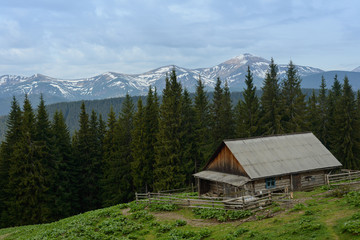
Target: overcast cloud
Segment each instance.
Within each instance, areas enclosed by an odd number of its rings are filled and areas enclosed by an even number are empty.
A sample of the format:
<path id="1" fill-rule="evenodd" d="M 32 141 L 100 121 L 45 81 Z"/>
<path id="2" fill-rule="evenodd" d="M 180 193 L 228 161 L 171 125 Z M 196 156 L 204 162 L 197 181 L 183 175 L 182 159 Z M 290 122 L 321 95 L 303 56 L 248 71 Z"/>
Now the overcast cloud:
<path id="1" fill-rule="evenodd" d="M 276 63 L 288 63 L 291 58 L 295 64 L 312 66 L 327 70 L 351 70 L 360 65 L 360 1 L 285 1 L 260 0 L 256 1 L 181 0 L 175 1 L 146 0 L 142 1 L 108 0 L 51 0 L 0 0 L 0 75 L 13 74 L 29 76 L 36 73 L 62 78 L 73 78 L 88 77 L 109 71 L 124 73 L 141 73 L 160 66 L 174 64 L 187 68 L 210 67 L 243 53 L 249 53 L 269 59 L 273 57 Z"/>

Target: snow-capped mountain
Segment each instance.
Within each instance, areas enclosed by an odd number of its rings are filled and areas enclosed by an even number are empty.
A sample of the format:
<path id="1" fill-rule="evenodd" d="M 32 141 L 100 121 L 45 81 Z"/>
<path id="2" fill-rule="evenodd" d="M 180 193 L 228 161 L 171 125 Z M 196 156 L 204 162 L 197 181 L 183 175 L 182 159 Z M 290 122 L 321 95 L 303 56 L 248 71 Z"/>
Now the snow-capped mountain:
<path id="1" fill-rule="evenodd" d="M 352 72 L 360 72 L 360 66 L 352 70 Z"/>
<path id="2" fill-rule="evenodd" d="M 150 85 L 156 87 L 160 94 L 164 87 L 166 74 L 170 73 L 173 67 L 175 68 L 178 78 L 182 83 L 183 87 L 188 89 L 191 92 L 195 90 L 196 82 L 200 76 L 203 81 L 205 86 L 209 89 L 213 89 L 217 76 L 223 81 L 228 81 L 231 91 L 240 91 L 245 87 L 244 80 L 248 64 L 253 72 L 255 85 L 260 87 L 269 65 L 270 61 L 250 54 L 243 54 L 210 68 L 190 69 L 182 68 L 177 66 L 166 66 L 155 69 L 145 73 L 133 75 L 109 72 L 89 78 L 68 80 L 66 79 L 58 79 L 38 74 L 28 77 L 5 75 L 0 77 L 0 98 L 8 98 L 14 96 L 28 94 L 38 94 L 42 93 L 46 95 L 69 101 L 84 99 L 98 99 L 123 96 L 128 92 L 131 95 L 141 95 L 146 94 Z M 322 70 L 315 68 L 303 66 L 297 66 L 300 77 L 323 72 Z M 280 77 L 283 77 L 286 71 L 287 65 L 283 64 L 278 64 Z"/>

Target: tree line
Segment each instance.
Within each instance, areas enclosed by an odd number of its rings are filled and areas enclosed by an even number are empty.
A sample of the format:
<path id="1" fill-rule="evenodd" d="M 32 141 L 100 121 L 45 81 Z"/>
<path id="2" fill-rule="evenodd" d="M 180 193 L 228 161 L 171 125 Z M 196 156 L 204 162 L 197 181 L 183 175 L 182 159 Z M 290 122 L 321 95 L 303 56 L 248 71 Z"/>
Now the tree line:
<path id="1" fill-rule="evenodd" d="M 201 77 L 197 83 L 196 90 L 193 100 L 177 79 L 175 69 L 166 77 L 161 104 L 156 90 L 150 87 L 146 98 L 139 98 L 135 106 L 130 96 L 126 95 L 118 116 L 112 107 L 105 121 L 96 111 L 87 112 L 83 102 L 79 118 L 79 128 L 71 137 L 61 111 L 56 111 L 50 121 L 42 96 L 36 110 L 33 109 L 26 95 L 21 109 L 14 96 L 8 120 L 6 136 L 0 147 L 0 227 L 49 222 L 79 213 L 132 200 L 135 192 L 166 190 L 188 186 L 193 182 L 192 174 L 201 170 L 223 139 L 252 137 L 269 135 L 312 131 L 319 139 L 340 161 L 345 168 L 359 169 L 359 142 L 360 93 L 355 94 L 346 76 L 342 85 L 335 75 L 333 86 L 329 90 L 323 77 L 318 96 L 314 90 L 307 101 L 301 90 L 301 80 L 294 65 L 290 60 L 285 79 L 279 80 L 277 66 L 272 59 L 264 80 L 261 97 L 257 96 L 252 73 L 249 66 L 245 78 L 246 86 L 243 93 L 243 98 L 233 106 L 227 81 L 224 84 L 217 78 L 212 99 L 208 98 Z"/>

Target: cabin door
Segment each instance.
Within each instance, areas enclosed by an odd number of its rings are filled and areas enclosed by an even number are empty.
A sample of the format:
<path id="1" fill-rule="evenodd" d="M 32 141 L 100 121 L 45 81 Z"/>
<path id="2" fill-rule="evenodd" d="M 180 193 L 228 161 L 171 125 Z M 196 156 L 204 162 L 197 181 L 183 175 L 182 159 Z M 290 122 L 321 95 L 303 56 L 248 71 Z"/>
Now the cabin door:
<path id="1" fill-rule="evenodd" d="M 301 174 L 294 174 L 296 175 L 292 175 L 292 182 L 293 190 L 296 191 L 300 190 L 301 188 Z"/>

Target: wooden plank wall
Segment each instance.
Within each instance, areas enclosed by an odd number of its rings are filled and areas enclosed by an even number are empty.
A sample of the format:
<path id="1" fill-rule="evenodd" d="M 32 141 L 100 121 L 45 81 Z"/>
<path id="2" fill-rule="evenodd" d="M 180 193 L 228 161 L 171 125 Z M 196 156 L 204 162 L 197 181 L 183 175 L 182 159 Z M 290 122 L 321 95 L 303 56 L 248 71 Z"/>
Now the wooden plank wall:
<path id="1" fill-rule="evenodd" d="M 220 151 L 219 153 L 214 159 L 208 166 L 206 169 L 221 172 L 238 175 L 247 176 L 246 172 L 245 171 L 231 152 L 226 145 Z"/>
<path id="2" fill-rule="evenodd" d="M 272 191 L 278 189 L 283 189 L 287 186 L 290 190 L 290 183 L 291 185 L 290 177 L 288 174 L 287 176 L 275 177 L 275 188 L 267 189 L 266 188 L 266 184 L 265 179 L 256 180 L 254 183 L 254 191 L 255 193 L 266 190 L 270 190 Z"/>
<path id="3" fill-rule="evenodd" d="M 316 171 L 314 172 L 310 172 L 301 174 L 301 189 L 304 190 L 310 189 L 314 187 L 324 185 L 325 183 L 325 172 L 323 171 Z"/>

